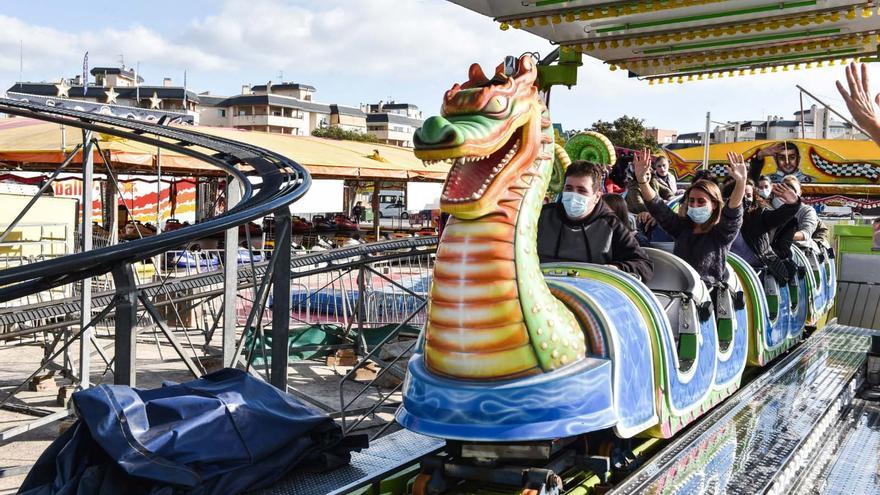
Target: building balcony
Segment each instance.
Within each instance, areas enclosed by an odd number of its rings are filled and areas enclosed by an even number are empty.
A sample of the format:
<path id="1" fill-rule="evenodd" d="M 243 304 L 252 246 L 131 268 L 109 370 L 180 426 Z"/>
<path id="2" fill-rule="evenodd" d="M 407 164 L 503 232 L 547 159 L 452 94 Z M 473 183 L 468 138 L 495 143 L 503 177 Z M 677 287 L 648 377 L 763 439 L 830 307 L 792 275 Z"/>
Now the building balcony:
<path id="1" fill-rule="evenodd" d="M 231 124 L 233 127 L 246 126 L 272 126 L 290 128 L 298 128 L 303 129 L 308 128 L 308 120 L 305 118 L 298 118 L 277 116 L 265 114 L 259 114 L 255 115 L 239 115 L 231 117 Z"/>

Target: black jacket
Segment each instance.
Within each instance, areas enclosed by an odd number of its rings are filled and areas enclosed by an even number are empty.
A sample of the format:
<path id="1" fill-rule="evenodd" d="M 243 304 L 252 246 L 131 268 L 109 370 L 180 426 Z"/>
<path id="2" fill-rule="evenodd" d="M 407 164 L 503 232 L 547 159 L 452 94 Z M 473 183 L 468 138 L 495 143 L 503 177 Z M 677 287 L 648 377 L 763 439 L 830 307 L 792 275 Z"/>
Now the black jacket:
<path id="1" fill-rule="evenodd" d="M 741 229 L 741 234 L 748 245 L 759 258 L 766 260 L 776 255 L 771 244 L 771 232 L 793 219 L 800 206 L 800 201 L 794 204 L 786 204 L 775 210 L 760 207 L 752 209 L 744 213 L 743 222 Z"/>
<path id="2" fill-rule="evenodd" d="M 581 220 L 573 221 L 568 218 L 561 203 L 544 204 L 539 218 L 537 246 L 539 258 L 542 263 L 555 262 L 581 262 L 601 264 L 611 264 L 626 272 L 637 275 L 644 281 L 649 281 L 653 274 L 653 262 L 649 259 L 645 250 L 641 248 L 629 228 L 623 224 L 607 205 L 603 201 L 599 201 L 591 214 Z"/>
<path id="3" fill-rule="evenodd" d="M 668 205 L 655 195 L 652 201 L 646 201 L 646 206 L 650 214 L 663 229 L 675 239 L 673 254 L 688 262 L 708 285 L 712 286 L 727 280 L 726 260 L 728 252 L 740 229 L 742 222 L 742 207 L 730 208 L 725 204 L 722 209 L 719 222 L 707 233 L 694 233 L 694 224 L 688 217 L 683 217 L 672 211 Z"/>

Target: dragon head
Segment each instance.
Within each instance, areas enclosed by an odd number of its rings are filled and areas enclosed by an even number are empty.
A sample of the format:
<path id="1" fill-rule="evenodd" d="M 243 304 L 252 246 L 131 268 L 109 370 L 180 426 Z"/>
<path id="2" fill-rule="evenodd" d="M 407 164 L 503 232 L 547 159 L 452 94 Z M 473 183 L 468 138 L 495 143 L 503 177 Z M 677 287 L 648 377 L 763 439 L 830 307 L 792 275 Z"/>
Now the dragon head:
<path id="1" fill-rule="evenodd" d="M 452 163 L 441 197 L 441 210 L 461 219 L 473 219 L 482 217 L 494 211 L 502 195 L 534 161 L 540 149 L 541 115 L 545 107 L 536 87 L 537 69 L 534 59 L 529 55 L 525 55 L 516 61 L 513 73 L 508 75 L 501 63 L 492 78 L 487 78 L 478 63 L 470 66 L 468 82 L 456 84 L 445 94 L 440 116 L 429 117 L 414 135 L 415 155 L 425 162 L 448 161 Z"/>

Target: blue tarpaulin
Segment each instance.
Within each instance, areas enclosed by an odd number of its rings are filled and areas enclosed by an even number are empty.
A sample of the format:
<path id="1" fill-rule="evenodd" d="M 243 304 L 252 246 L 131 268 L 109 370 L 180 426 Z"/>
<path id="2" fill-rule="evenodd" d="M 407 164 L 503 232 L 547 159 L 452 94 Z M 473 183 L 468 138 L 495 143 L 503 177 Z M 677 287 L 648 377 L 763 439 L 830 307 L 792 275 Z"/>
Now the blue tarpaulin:
<path id="1" fill-rule="evenodd" d="M 340 428 L 328 416 L 300 403 L 291 396 L 239 370 L 224 369 L 187 383 L 177 384 L 170 383 L 154 390 L 139 390 L 124 386 L 102 385 L 75 393 L 73 399 L 80 419 L 49 446 L 29 473 L 18 493 L 29 495 L 105 494 L 164 495 L 181 494 L 204 495 L 232 494 L 268 486 L 296 467 L 322 470 L 349 462 L 350 441 L 344 441 Z"/>

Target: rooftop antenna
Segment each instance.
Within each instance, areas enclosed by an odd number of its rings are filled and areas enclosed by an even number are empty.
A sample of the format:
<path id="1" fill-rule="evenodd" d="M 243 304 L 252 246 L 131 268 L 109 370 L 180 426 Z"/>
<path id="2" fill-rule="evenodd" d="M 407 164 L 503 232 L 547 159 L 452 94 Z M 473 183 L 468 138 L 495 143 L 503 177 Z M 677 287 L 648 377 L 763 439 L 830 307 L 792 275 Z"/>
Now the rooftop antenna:
<path id="1" fill-rule="evenodd" d="M 19 89 L 23 88 L 22 87 L 23 77 L 23 40 L 20 40 L 20 63 L 19 84 Z"/>
<path id="2" fill-rule="evenodd" d="M 124 59 L 124 54 L 119 54 L 118 56 L 119 58 L 120 68 L 123 69 L 125 68 Z"/>
<path id="3" fill-rule="evenodd" d="M 278 73 L 278 79 L 283 82 L 283 70 L 279 70 Z"/>

